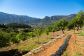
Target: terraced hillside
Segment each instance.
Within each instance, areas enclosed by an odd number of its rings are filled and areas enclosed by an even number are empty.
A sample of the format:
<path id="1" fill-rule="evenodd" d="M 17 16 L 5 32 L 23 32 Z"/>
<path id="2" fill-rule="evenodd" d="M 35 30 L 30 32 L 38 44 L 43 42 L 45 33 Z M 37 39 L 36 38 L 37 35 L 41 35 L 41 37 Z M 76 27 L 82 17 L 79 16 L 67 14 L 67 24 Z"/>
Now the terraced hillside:
<path id="1" fill-rule="evenodd" d="M 62 56 L 84 56 L 84 31 L 83 31 L 78 34 L 73 34 L 69 42 L 69 44 L 66 50 Z"/>
<path id="2" fill-rule="evenodd" d="M 74 31 L 70 30 L 72 31 L 67 31 L 66 33 L 66 37 L 70 32 L 71 36 L 71 37 L 67 46 L 68 47 L 62 47 L 64 40 L 66 39 L 64 35 L 62 38 L 58 39 L 52 44 L 48 46 L 45 47 L 45 49 L 36 53 L 32 53 L 34 54 L 30 53 L 30 55 L 29 54 L 28 52 L 26 55 L 22 55 L 24 56 L 84 56 L 84 34 L 83 36 L 84 32 L 83 30 L 82 32 L 82 30 L 78 32 L 77 30 L 75 34 Z M 63 48 L 64 50 L 62 50 Z M 44 48 L 44 47 L 43 46 L 43 48 Z M 65 48 L 66 49 L 64 49 L 64 48 Z M 60 50 L 61 50 L 61 51 L 60 52 Z M 57 55 L 57 53 L 58 53 L 58 54 Z M 61 53 L 61 54 L 60 55 L 60 53 Z"/>

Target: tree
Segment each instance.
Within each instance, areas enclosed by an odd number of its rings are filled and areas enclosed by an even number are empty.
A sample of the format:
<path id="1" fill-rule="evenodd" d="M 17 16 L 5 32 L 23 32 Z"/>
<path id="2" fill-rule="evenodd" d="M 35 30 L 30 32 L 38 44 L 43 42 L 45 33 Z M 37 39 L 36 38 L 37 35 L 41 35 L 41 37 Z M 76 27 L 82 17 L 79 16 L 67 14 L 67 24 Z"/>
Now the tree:
<path id="1" fill-rule="evenodd" d="M 16 36 L 12 38 L 12 42 L 15 43 L 19 43 L 21 40 L 19 36 L 21 35 L 19 34 L 16 35 Z"/>
<path id="2" fill-rule="evenodd" d="M 12 37 L 12 41 L 15 43 L 19 43 L 22 39 L 23 41 L 27 39 L 27 37 L 28 37 L 26 33 L 22 32 L 18 33 L 15 37 Z"/>
<path id="3" fill-rule="evenodd" d="M 33 32 L 28 32 L 28 37 L 33 38 L 31 37 L 35 37 L 35 33 Z"/>
<path id="4" fill-rule="evenodd" d="M 77 17 L 75 17 L 70 21 L 68 25 L 68 29 L 74 29 L 74 33 L 75 32 L 75 28 L 77 28 L 77 32 L 84 24 L 84 12 L 82 11 L 81 11 L 75 16 Z"/>
<path id="5" fill-rule="evenodd" d="M 70 29 L 74 29 L 74 33 L 75 33 L 76 21 L 76 19 L 74 17 L 68 24 L 67 28 L 70 30 Z"/>
<path id="6" fill-rule="evenodd" d="M 49 31 L 48 27 L 46 29 L 45 27 L 45 32 L 48 36 L 49 35 Z"/>
<path id="7" fill-rule="evenodd" d="M 77 31 L 84 25 L 84 12 L 82 11 L 80 11 L 76 16 L 75 21 L 76 19 L 76 23 Z"/>
<path id="8" fill-rule="evenodd" d="M 57 29 L 62 30 L 62 31 L 64 35 L 64 30 L 66 27 L 68 23 L 65 19 L 60 19 L 62 20 L 59 20 L 56 24 Z"/>
<path id="9" fill-rule="evenodd" d="M 43 32 L 41 28 L 36 28 L 38 29 L 34 29 L 34 32 L 38 39 L 38 44 L 39 42 L 39 37 L 42 33 Z"/>
<path id="10" fill-rule="evenodd" d="M 0 47 L 3 47 L 9 45 L 11 40 L 11 35 L 8 33 L 4 32 L 0 32 Z"/>

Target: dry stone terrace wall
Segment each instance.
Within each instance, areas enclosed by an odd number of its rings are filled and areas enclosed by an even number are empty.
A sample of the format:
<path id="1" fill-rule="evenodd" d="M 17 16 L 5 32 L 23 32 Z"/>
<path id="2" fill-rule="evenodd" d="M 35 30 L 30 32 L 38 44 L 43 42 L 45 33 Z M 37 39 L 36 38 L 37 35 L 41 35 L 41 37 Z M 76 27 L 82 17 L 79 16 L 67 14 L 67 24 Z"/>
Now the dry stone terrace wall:
<path id="1" fill-rule="evenodd" d="M 39 53 L 41 51 L 43 51 L 48 47 L 53 44 L 56 40 L 61 38 L 65 36 L 64 33 L 63 35 L 56 37 L 47 43 L 42 45 L 42 46 L 39 47 L 30 51 L 31 52 L 25 51 L 26 52 L 22 51 L 18 50 L 19 49 L 14 49 L 6 51 L 0 51 L 0 56 L 15 56 L 13 55 L 18 56 L 31 56 L 32 54 Z"/>
<path id="2" fill-rule="evenodd" d="M 64 42 L 62 46 L 61 45 L 58 51 L 55 51 L 57 52 L 51 55 L 52 56 L 61 56 L 66 49 L 68 45 L 68 43 L 71 37 L 71 35 L 68 35 L 66 39 L 65 38 Z"/>
<path id="3" fill-rule="evenodd" d="M 22 56 L 31 56 L 32 54 L 39 53 L 41 51 L 43 51 L 52 44 L 58 39 L 63 38 L 61 37 L 65 36 L 65 34 L 62 35 L 57 37 L 54 37 L 56 38 L 52 40 L 45 44 L 44 44 L 41 46 L 37 48 L 32 50 L 26 54 Z"/>

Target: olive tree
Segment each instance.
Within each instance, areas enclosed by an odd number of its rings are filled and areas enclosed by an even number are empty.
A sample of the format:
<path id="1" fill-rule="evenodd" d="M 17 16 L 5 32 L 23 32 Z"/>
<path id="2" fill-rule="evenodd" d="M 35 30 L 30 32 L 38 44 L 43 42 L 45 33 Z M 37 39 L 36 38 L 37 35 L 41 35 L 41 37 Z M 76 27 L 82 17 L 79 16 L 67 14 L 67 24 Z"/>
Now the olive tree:
<path id="1" fill-rule="evenodd" d="M 64 31 L 68 23 L 65 19 L 63 19 L 59 20 L 56 24 L 58 25 L 56 25 L 57 29 L 62 30 L 63 35 L 64 33 Z"/>
<path id="2" fill-rule="evenodd" d="M 43 32 L 41 28 L 36 28 L 35 30 L 34 28 L 34 33 L 38 39 L 38 44 L 39 42 L 39 37 L 42 33 Z"/>

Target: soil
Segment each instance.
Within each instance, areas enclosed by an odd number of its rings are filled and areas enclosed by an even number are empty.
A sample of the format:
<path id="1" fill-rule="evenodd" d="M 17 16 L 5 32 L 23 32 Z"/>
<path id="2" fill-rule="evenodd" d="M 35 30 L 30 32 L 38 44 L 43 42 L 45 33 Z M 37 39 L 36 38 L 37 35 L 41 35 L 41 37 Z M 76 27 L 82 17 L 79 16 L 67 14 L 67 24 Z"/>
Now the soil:
<path id="1" fill-rule="evenodd" d="M 69 44 L 66 50 L 62 56 L 84 56 L 84 36 L 79 36 L 76 34 L 72 34 L 72 36 L 69 42 Z"/>
<path id="2" fill-rule="evenodd" d="M 49 56 L 57 51 L 62 44 L 63 44 L 65 37 L 64 35 L 62 38 L 58 39 L 52 44 L 51 45 L 46 47 L 46 49 L 37 53 L 30 55 L 31 56 Z M 27 55 L 28 54 L 24 55 L 27 56 Z"/>

